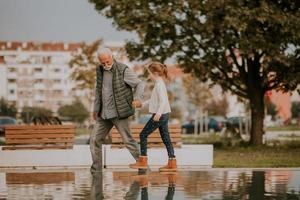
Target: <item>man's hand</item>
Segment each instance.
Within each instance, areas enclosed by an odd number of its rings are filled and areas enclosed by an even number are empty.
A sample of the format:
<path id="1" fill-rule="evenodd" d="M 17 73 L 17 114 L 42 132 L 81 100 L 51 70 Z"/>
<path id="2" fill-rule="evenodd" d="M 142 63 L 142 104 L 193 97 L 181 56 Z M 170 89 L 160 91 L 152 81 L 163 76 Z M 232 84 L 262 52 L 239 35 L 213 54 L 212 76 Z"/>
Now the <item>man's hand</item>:
<path id="1" fill-rule="evenodd" d="M 95 121 L 97 118 L 97 112 L 93 112 L 92 115 L 92 117 Z"/>
<path id="2" fill-rule="evenodd" d="M 158 122 L 160 119 L 161 115 L 155 114 L 155 117 L 154 115 L 153 120 Z"/>
<path id="3" fill-rule="evenodd" d="M 142 106 L 142 105 L 141 101 L 137 100 L 135 100 L 132 102 L 132 106 L 135 108 L 141 108 Z"/>

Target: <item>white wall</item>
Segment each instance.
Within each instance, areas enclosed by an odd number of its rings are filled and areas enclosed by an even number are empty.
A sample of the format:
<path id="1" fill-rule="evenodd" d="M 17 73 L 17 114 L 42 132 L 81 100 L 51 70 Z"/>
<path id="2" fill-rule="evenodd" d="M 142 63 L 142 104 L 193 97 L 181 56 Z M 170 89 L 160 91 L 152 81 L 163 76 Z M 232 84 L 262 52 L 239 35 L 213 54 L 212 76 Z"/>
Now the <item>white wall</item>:
<path id="1" fill-rule="evenodd" d="M 7 81 L 6 70 L 6 66 L 1 64 L 0 65 L 0 97 L 7 97 Z"/>

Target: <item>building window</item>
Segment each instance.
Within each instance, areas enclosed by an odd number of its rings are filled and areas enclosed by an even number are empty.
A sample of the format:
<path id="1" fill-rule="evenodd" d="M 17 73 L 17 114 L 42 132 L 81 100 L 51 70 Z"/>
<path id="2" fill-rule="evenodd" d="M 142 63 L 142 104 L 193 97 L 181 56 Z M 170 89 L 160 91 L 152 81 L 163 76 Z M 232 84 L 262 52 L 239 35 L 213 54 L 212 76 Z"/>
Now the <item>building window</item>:
<path id="1" fill-rule="evenodd" d="M 10 94 L 15 94 L 15 90 L 12 89 L 10 90 L 9 91 Z"/>
<path id="2" fill-rule="evenodd" d="M 42 72 L 44 70 L 41 68 L 36 68 L 35 67 L 34 72 Z"/>
<path id="3" fill-rule="evenodd" d="M 16 83 L 16 79 L 8 79 L 8 82 L 11 83 Z"/>
<path id="4" fill-rule="evenodd" d="M 54 79 L 53 82 L 56 83 L 61 83 L 61 80 L 59 79 Z"/>
<path id="5" fill-rule="evenodd" d="M 14 67 L 11 67 L 7 69 L 9 70 L 7 71 L 12 72 L 16 72 L 18 70 Z"/>
<path id="6" fill-rule="evenodd" d="M 34 83 L 42 83 L 43 81 L 43 79 L 36 79 L 35 78 Z"/>
<path id="7" fill-rule="evenodd" d="M 57 68 L 53 70 L 55 73 L 59 73 L 61 71 L 59 70 L 61 69 Z"/>

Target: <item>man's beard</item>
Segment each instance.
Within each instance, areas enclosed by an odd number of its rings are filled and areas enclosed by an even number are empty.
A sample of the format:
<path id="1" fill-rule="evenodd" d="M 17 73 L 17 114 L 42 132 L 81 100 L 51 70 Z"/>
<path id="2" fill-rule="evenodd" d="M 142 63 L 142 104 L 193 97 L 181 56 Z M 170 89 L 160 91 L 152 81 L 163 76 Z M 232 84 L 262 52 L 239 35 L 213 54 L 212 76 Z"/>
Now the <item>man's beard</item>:
<path id="1" fill-rule="evenodd" d="M 112 68 L 113 64 L 113 63 L 109 66 L 104 66 L 103 64 L 103 68 L 106 70 L 110 70 Z"/>

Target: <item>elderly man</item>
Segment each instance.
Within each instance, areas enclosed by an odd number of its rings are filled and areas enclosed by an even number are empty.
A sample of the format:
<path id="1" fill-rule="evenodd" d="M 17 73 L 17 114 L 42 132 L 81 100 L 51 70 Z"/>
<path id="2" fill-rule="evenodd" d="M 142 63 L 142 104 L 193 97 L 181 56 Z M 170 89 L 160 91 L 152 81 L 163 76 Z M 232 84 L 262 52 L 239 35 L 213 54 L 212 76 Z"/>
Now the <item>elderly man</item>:
<path id="1" fill-rule="evenodd" d="M 102 143 L 105 138 L 114 125 L 116 127 L 121 136 L 126 147 L 135 159 L 137 160 L 139 156 L 139 146 L 132 136 L 129 124 L 129 117 L 133 115 L 135 111 L 134 108 L 136 104 L 139 104 L 144 91 L 145 83 L 138 79 L 136 74 L 125 65 L 114 60 L 112 53 L 109 48 L 104 48 L 97 51 L 100 64 L 96 69 L 97 75 L 95 96 L 93 116 L 96 122 L 90 138 L 90 147 L 93 163 L 91 167 L 91 172 L 102 171 Z"/>

